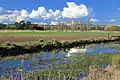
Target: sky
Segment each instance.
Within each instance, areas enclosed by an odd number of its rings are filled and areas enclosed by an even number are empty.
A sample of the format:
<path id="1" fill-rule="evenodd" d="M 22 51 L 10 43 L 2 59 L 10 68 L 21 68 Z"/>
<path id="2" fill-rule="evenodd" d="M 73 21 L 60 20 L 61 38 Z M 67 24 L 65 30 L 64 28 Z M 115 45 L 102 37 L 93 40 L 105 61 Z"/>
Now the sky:
<path id="1" fill-rule="evenodd" d="M 18 22 L 22 20 L 34 22 L 41 23 L 48 23 L 61 21 L 74 20 L 88 20 L 88 16 L 90 16 L 91 23 L 92 22 L 98 24 L 113 24 L 120 25 L 120 0 L 0 0 L 0 22 L 5 23 L 11 23 Z"/>

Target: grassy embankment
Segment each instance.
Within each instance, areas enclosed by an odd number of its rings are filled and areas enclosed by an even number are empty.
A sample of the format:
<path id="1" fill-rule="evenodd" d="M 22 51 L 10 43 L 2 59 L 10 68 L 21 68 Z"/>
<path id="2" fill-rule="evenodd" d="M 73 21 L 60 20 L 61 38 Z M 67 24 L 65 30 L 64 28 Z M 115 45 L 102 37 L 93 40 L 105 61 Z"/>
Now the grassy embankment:
<path id="1" fill-rule="evenodd" d="M 107 42 L 116 41 L 120 39 L 119 37 L 109 37 L 108 39 L 107 34 L 107 32 L 52 32 L 48 31 L 50 32 L 36 31 L 17 31 L 19 32 L 13 31 L 1 31 L 0 34 L 0 36 L 4 36 L 5 39 L 8 36 L 16 36 L 18 37 L 22 35 L 23 36 L 30 36 L 32 38 L 33 33 L 35 36 L 35 34 L 40 36 L 43 35 L 43 37 L 46 37 L 47 34 L 47 40 L 42 40 L 42 38 L 39 38 L 39 40 L 35 41 L 24 42 L 20 43 L 16 43 L 14 42 L 12 43 L 9 41 L 5 43 L 0 45 L 0 50 L 1 48 L 0 54 L 2 57 L 11 56 L 15 56 L 22 55 L 28 53 L 30 54 L 31 53 L 43 51 L 46 51 L 58 48 L 71 48 L 71 47 L 83 45 L 95 43 L 103 43 Z M 53 39 L 53 40 L 49 39 L 48 40 L 48 36 L 54 37 L 55 36 L 57 37 Z M 59 36 L 62 40 L 63 41 L 59 40 L 56 40 L 54 39 L 58 39 Z M 110 32 L 110 35 L 113 36 L 113 32 Z M 66 36 L 68 40 L 69 39 L 69 41 L 64 39 Z M 72 38 L 76 35 L 77 35 L 75 39 Z M 25 38 L 21 38 L 22 41 Z M 13 40 L 14 40 L 14 38 L 10 38 Z M 71 38 L 71 41 L 70 39 L 68 38 Z M 99 39 L 98 37 L 99 35 Z M 93 36 L 90 36 L 91 35 Z M 10 58 L 11 60 L 11 57 Z"/>

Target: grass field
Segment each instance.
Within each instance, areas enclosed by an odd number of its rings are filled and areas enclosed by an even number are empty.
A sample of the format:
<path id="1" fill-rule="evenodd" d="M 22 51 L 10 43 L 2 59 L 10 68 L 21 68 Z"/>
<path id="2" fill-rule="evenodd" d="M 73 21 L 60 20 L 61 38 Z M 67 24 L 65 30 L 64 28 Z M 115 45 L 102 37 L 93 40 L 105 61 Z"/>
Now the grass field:
<path id="1" fill-rule="evenodd" d="M 15 35 L 16 34 L 21 35 L 25 34 L 23 35 L 27 35 L 31 34 L 29 35 L 34 34 L 106 34 L 108 32 L 99 32 L 101 31 L 97 32 L 99 31 L 93 32 L 94 31 L 89 32 L 85 32 L 75 31 L 67 31 L 63 32 L 65 31 L 60 32 L 59 30 L 59 32 L 57 31 L 52 32 L 54 31 L 38 31 L 32 30 L 34 31 L 30 30 L 25 30 L 27 31 L 23 30 L 24 31 L 20 30 L 15 30 L 17 31 L 13 30 L 13 31 L 6 30 L 4 31 L 0 31 L 0 35 Z"/>
<path id="2" fill-rule="evenodd" d="M 49 31 L 43 31 L 27 30 L 22 30 L 24 31 L 20 30 L 12 30 L 14 31 L 6 30 L 1 30 L 0 33 L 0 43 L 6 43 L 4 42 L 9 41 L 13 43 L 23 42 L 30 41 L 36 41 L 40 39 L 49 40 L 53 39 L 60 40 L 60 41 L 63 40 L 68 40 L 66 41 L 71 40 L 75 40 L 84 39 L 91 38 L 89 39 L 98 38 L 108 37 L 108 32 L 102 32 L 98 31 L 92 32 L 94 31 L 86 32 L 81 32 L 69 31 L 63 32 L 53 31 L 55 32 Z M 116 33 L 110 32 L 110 36 L 116 35 Z"/>

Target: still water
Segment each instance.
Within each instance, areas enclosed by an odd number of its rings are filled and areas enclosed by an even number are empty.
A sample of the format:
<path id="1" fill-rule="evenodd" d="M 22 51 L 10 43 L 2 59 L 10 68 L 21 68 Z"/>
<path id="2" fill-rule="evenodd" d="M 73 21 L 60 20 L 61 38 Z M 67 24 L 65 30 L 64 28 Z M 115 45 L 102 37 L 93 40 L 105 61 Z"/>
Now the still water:
<path id="1" fill-rule="evenodd" d="M 35 55 L 30 55 L 32 56 L 28 59 L 22 60 L 11 60 L 5 61 L 0 63 L 1 68 L 0 70 L 0 74 L 5 75 L 7 75 L 11 73 L 11 72 L 15 72 L 19 69 L 18 68 L 22 66 L 22 69 L 25 71 L 31 71 L 43 69 L 50 68 L 54 68 L 57 63 L 61 64 L 65 63 L 66 64 L 70 64 L 71 62 L 70 63 L 69 58 L 73 56 L 69 56 L 68 55 L 69 50 L 65 50 L 59 49 L 60 50 L 55 50 L 50 52 L 38 53 L 33 54 Z M 113 43 L 99 44 L 95 44 L 87 45 L 84 47 L 79 47 L 79 49 L 86 49 L 86 54 L 104 54 L 108 53 L 112 54 L 116 53 L 120 51 L 120 47 L 119 49 L 120 43 L 118 42 L 111 42 Z M 66 58 L 68 59 L 63 59 Z"/>

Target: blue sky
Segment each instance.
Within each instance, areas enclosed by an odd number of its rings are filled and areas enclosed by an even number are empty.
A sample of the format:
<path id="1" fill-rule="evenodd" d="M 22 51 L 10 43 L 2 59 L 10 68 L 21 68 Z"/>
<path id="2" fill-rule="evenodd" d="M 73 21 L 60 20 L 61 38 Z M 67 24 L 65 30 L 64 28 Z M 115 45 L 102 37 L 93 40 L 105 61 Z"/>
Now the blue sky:
<path id="1" fill-rule="evenodd" d="M 120 25 L 120 0 L 1 0 L 0 3 L 0 21 L 3 22 L 13 22 L 23 20 L 28 20 L 34 22 L 46 22 L 57 21 L 77 19 L 77 20 L 82 19 L 86 19 L 89 13 L 88 13 L 90 9 L 92 10 L 91 15 L 91 21 L 94 23 L 106 24 L 113 23 L 119 25 Z M 64 9 L 65 8 L 67 9 Z"/>

